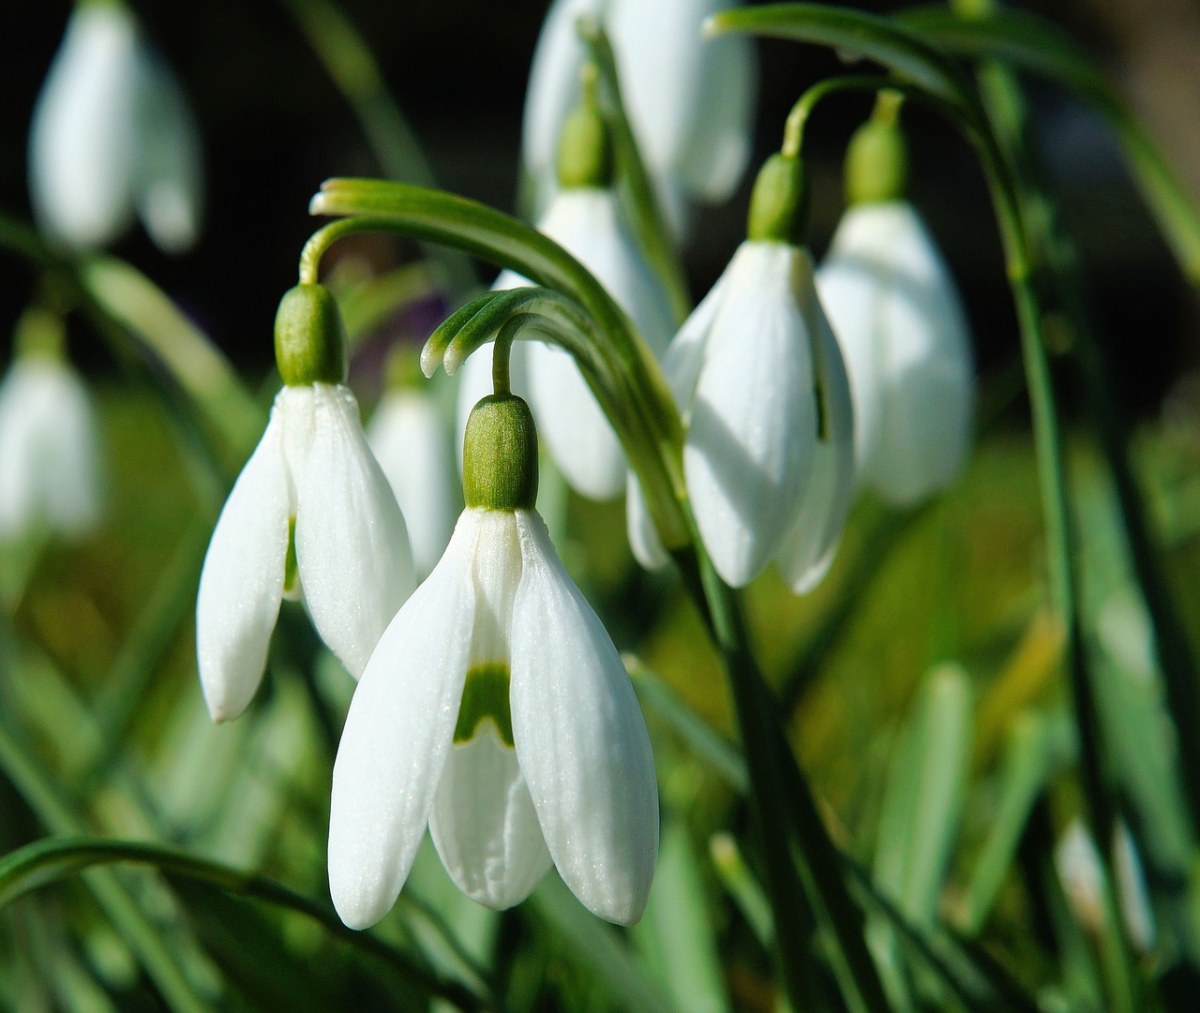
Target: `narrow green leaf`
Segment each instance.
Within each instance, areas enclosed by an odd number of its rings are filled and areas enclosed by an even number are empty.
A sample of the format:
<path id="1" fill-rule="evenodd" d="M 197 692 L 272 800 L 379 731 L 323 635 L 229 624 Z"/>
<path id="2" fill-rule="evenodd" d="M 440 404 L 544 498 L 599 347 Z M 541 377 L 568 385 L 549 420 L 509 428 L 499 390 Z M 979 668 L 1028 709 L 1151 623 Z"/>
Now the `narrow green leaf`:
<path id="1" fill-rule="evenodd" d="M 1055 26 L 1035 16 L 1015 11 L 998 11 L 980 19 L 964 19 L 941 7 L 906 11 L 901 17 L 910 28 L 960 54 L 1007 61 L 1025 70 L 1048 78 L 1080 95 L 1108 120 L 1121 144 L 1144 197 L 1191 284 L 1200 286 L 1200 206 L 1184 187 L 1140 122 L 1127 110 L 1114 89 L 1080 45 Z"/>
<path id="2" fill-rule="evenodd" d="M 711 17 L 707 27 L 711 33 L 736 32 L 756 34 L 830 46 L 842 54 L 872 60 L 950 105 L 965 108 L 969 91 L 959 70 L 945 54 L 929 44 L 916 32 L 892 20 L 844 8 L 812 4 L 796 3 L 731 8 Z"/>
<path id="3" fill-rule="evenodd" d="M 538 917 L 548 925 L 567 946 L 575 961 L 589 969 L 597 981 L 620 1008 L 635 1013 L 664 1013 L 675 1008 L 667 996 L 646 974 L 615 930 L 602 922 L 583 908 L 554 873 L 546 877 L 532 895 L 529 904 Z"/>
<path id="4" fill-rule="evenodd" d="M 441 996 L 468 1008 L 478 1008 L 482 1002 L 455 984 L 442 981 L 402 951 L 396 950 L 372 935 L 347 928 L 332 910 L 276 881 L 263 876 L 215 863 L 181 850 L 157 844 L 72 837 L 43 839 L 0 858 L 0 909 L 35 889 L 73 877 L 96 866 L 117 863 L 149 865 L 168 875 L 180 876 L 230 893 L 258 900 L 299 913 L 321 924 L 330 933 L 353 942 L 360 950 L 388 963 L 412 984 L 431 996 Z"/>
<path id="5" fill-rule="evenodd" d="M 981 931 L 1015 859 L 1017 847 L 1036 800 L 1043 790 L 1055 758 L 1050 726 L 1042 715 L 1026 711 L 1015 720 L 1008 734 L 996 813 L 991 822 L 989 835 L 974 866 L 958 920 L 965 932 L 973 936 Z"/>
<path id="6" fill-rule="evenodd" d="M 971 723 L 971 693 L 966 674 L 959 667 L 946 665 L 929 674 L 913 716 L 908 723 L 891 764 L 875 858 L 875 876 L 882 889 L 894 897 L 899 908 L 918 925 L 932 925 L 938 918 L 938 900 L 962 813 L 962 802 L 968 764 Z"/>
<path id="7" fill-rule="evenodd" d="M 715 913 L 710 904 L 693 842 L 683 819 L 668 814 L 664 819 L 654 882 L 644 917 L 632 930 L 633 939 L 649 965 L 666 986 L 677 1007 L 690 1013 L 721 1013 L 729 1008 L 721 973 L 721 965 L 715 935 Z"/>

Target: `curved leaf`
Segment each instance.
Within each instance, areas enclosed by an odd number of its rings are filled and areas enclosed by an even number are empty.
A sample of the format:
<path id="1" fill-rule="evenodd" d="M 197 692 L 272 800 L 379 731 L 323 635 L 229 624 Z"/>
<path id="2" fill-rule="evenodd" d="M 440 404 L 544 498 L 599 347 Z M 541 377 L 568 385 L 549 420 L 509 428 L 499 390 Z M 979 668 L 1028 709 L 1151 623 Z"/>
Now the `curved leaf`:
<path id="1" fill-rule="evenodd" d="M 1025 71 L 1043 76 L 1079 94 L 1108 120 L 1123 149 L 1142 193 L 1191 284 L 1200 286 L 1200 205 L 1188 194 L 1146 131 L 1124 106 L 1111 84 L 1077 43 L 1052 24 L 1034 16 L 1013 11 L 997 12 L 980 19 L 965 19 L 956 16 L 944 7 L 912 9 L 901 16 L 906 25 L 956 53 L 978 58 L 993 58 L 1008 62 Z"/>
<path id="2" fill-rule="evenodd" d="M 842 54 L 868 59 L 880 64 L 937 98 L 956 106 L 970 106 L 970 88 L 958 66 L 943 53 L 929 44 L 916 32 L 892 20 L 852 10 L 821 5 L 797 3 L 732 8 L 710 18 L 705 27 L 709 33 L 742 32 L 831 46 Z"/>
<path id="3" fill-rule="evenodd" d="M 148 843 L 77 837 L 48 838 L 17 849 L 0 860 L 0 909 L 38 888 L 68 879 L 94 867 L 119 863 L 150 865 L 165 874 L 181 877 L 231 893 L 251 898 L 304 915 L 325 927 L 328 931 L 393 966 L 413 986 L 431 996 L 441 996 L 464 1008 L 481 1008 L 485 1002 L 454 983 L 441 980 L 412 957 L 372 935 L 347 928 L 330 907 L 324 906 L 272 879 L 219 864 L 174 848 Z"/>

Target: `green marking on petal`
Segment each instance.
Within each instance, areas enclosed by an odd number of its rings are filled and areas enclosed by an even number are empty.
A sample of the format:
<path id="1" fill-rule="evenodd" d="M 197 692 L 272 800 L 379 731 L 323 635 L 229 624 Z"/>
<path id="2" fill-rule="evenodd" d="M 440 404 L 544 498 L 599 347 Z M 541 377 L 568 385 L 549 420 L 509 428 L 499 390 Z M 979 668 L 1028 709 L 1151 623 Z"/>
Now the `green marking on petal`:
<path id="1" fill-rule="evenodd" d="M 490 663 L 476 666 L 468 670 L 453 739 L 454 743 L 466 743 L 474 739 L 481 723 L 488 720 L 492 721 L 502 742 L 510 748 L 514 746 L 509 695 L 510 669 L 506 663 Z"/>
<path id="2" fill-rule="evenodd" d="M 296 517 L 290 517 L 288 523 L 288 542 L 285 559 L 285 570 L 283 592 L 286 597 L 292 598 L 298 595 L 298 567 L 296 551 L 295 535 Z"/>

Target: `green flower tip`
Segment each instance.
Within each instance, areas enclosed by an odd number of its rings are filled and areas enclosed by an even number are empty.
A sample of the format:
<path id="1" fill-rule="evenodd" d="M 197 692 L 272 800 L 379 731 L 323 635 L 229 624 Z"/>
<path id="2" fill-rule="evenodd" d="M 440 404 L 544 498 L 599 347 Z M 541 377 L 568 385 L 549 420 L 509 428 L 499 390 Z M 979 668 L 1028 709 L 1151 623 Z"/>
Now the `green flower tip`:
<path id="1" fill-rule="evenodd" d="M 766 161 L 759 173 L 751 197 L 746 236 L 753 241 L 778 241 L 798 246 L 803 245 L 808 222 L 808 180 L 803 164 L 797 156 L 777 153 Z"/>
<path id="2" fill-rule="evenodd" d="M 558 183 L 562 189 L 585 188 L 606 188 L 611 186 L 614 176 L 614 153 L 610 128 L 597 102 L 595 91 L 596 69 L 588 63 L 583 70 L 583 93 L 580 101 L 564 122 L 559 144 L 557 168 Z"/>
<path id="3" fill-rule="evenodd" d="M 845 168 L 846 201 L 851 205 L 884 202 L 902 198 L 907 190 L 908 163 L 907 146 L 898 121 L 901 98 L 897 93 L 880 92 L 872 118 L 855 132 L 848 147 Z"/>
<path id="4" fill-rule="evenodd" d="M 36 356 L 61 362 L 65 357 L 65 331 L 61 317 L 41 307 L 34 306 L 25 310 L 17 322 L 14 337 L 14 352 L 16 356 Z"/>
<path id="5" fill-rule="evenodd" d="M 534 508 L 538 483 L 538 448 L 536 431 L 530 410 L 524 400 L 512 394 L 494 394 L 481 399 L 471 411 L 464 438 L 463 473 L 464 499 L 467 507 L 503 511 Z"/>
<path id="6" fill-rule="evenodd" d="M 300 284 L 286 292 L 280 303 L 275 322 L 275 350 L 277 366 L 285 384 L 289 386 L 302 386 L 320 382 L 334 384 L 344 382 L 346 375 L 346 341 L 344 327 L 335 299 L 324 286 L 317 284 Z"/>

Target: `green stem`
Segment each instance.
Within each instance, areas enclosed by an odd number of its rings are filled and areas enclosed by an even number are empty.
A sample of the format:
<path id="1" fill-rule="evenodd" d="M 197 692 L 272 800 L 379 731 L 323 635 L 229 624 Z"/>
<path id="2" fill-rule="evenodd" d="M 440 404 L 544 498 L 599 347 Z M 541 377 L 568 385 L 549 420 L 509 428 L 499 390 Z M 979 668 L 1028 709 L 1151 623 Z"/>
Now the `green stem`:
<path id="1" fill-rule="evenodd" d="M 974 136 L 988 180 L 1008 262 L 1008 272 L 1018 319 L 1032 413 L 1047 544 L 1051 597 L 1065 628 L 1064 652 L 1073 700 L 1073 714 L 1080 746 L 1080 766 L 1086 816 L 1101 859 L 1106 929 L 1101 939 L 1111 1008 L 1132 1012 L 1138 1006 L 1138 979 L 1116 898 L 1110 847 L 1116 825 L 1116 804 L 1103 761 L 1102 732 L 1092 678 L 1086 659 L 1073 558 L 1074 537 L 1066 474 L 1066 454 L 1051 376 L 1043 318 L 1033 284 L 1033 249 L 1010 167 L 984 119 Z"/>

